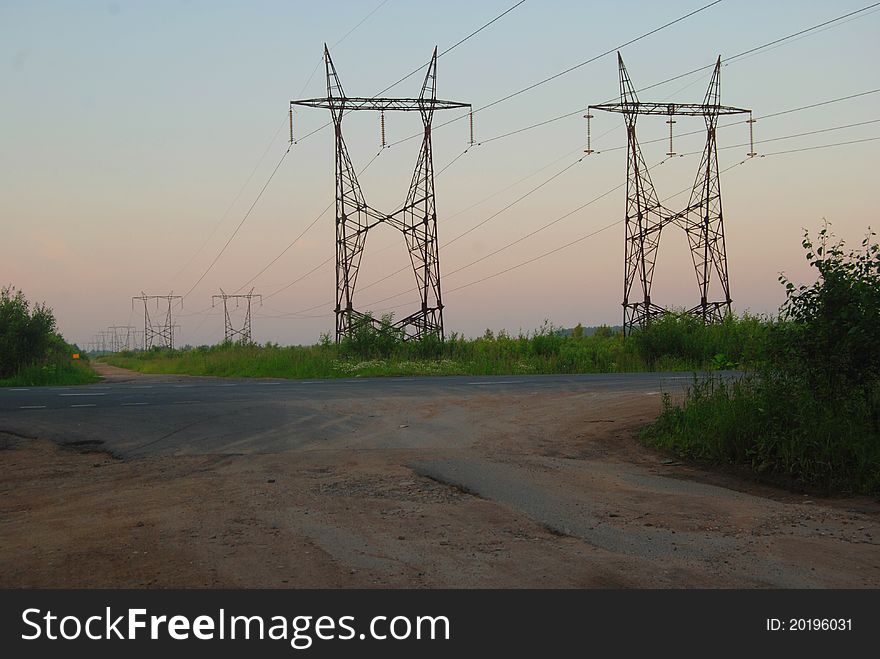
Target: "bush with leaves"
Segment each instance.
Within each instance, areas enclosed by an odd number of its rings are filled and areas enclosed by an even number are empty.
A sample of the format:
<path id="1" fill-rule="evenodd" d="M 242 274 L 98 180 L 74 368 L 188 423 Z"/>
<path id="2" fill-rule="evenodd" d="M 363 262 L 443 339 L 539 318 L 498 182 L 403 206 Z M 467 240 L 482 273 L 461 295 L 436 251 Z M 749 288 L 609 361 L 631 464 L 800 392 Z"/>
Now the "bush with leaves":
<path id="1" fill-rule="evenodd" d="M 384 357 L 390 356 L 404 340 L 404 330 L 393 325 L 393 314 L 384 314 L 377 322 L 370 313 L 353 319 L 352 331 L 344 337 L 340 345 L 342 353 L 347 356 L 354 356 L 363 358 Z"/>
<path id="2" fill-rule="evenodd" d="M 843 242 L 835 239 L 825 226 L 815 242 L 806 233 L 803 242 L 807 260 L 818 273 L 816 282 L 798 287 L 783 275 L 780 280 L 787 290 L 779 321 L 769 325 L 768 356 L 757 371 L 740 382 L 696 382 L 684 404 L 674 405 L 666 398 L 661 418 L 646 430 L 645 436 L 659 446 L 700 459 L 749 464 L 759 472 L 775 474 L 807 485 L 849 491 L 880 492 L 880 247 L 870 232 L 857 250 L 848 250 Z"/>
<path id="3" fill-rule="evenodd" d="M 22 292 L 11 287 L 3 287 L 0 291 L 0 378 L 10 377 L 22 369 L 48 357 L 51 353 L 66 349 L 66 345 L 56 334 L 56 321 L 51 309 L 40 303 L 32 307 Z"/>
<path id="4" fill-rule="evenodd" d="M 779 278 L 785 287 L 787 298 L 781 310 L 783 322 L 776 327 L 772 344 L 774 363 L 788 375 L 801 379 L 815 390 L 817 396 L 829 401 L 855 391 L 868 395 L 875 389 L 880 379 L 880 244 L 873 240 L 875 233 L 869 232 L 858 250 L 848 250 L 842 240 L 835 240 L 826 226 L 820 231 L 816 242 L 805 232 L 803 243 L 809 265 L 817 270 L 818 278 L 812 285 L 796 286 L 783 275 Z"/>

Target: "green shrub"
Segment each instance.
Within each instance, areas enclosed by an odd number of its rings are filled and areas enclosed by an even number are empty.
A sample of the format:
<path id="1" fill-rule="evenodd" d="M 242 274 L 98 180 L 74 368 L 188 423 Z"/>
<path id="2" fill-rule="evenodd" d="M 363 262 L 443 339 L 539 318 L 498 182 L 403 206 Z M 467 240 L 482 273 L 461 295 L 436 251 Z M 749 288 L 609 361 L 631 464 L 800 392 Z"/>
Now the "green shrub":
<path id="1" fill-rule="evenodd" d="M 806 233 L 803 244 L 809 264 L 817 269 L 818 279 L 811 285 L 797 287 L 782 275 L 787 297 L 778 320 L 758 330 L 740 322 L 739 349 L 744 356 L 763 342 L 764 359 L 756 360 L 754 372 L 742 381 L 725 382 L 713 379 L 695 382 L 682 405 L 673 405 L 666 397 L 661 417 L 645 431 L 644 437 L 658 446 L 701 460 L 747 464 L 759 472 L 777 475 L 808 485 L 849 491 L 872 492 L 880 491 L 880 248 L 870 232 L 859 250 L 847 251 L 842 241 L 834 241 L 827 228 L 821 229 L 817 246 Z M 728 340 L 728 346 L 736 346 L 737 340 Z"/>

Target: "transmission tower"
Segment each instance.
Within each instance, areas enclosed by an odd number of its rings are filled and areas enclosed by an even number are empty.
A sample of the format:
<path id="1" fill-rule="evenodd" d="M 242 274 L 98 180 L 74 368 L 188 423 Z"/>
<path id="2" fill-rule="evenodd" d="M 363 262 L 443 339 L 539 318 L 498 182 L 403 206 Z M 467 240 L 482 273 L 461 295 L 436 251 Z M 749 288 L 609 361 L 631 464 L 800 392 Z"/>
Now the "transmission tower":
<path id="1" fill-rule="evenodd" d="M 224 338 L 225 342 L 239 342 L 243 344 L 252 344 L 251 304 L 253 299 L 257 298 L 262 305 L 262 296 L 258 294 L 253 294 L 253 287 L 249 293 L 228 295 L 221 290 L 221 294 L 212 296 L 212 305 L 218 299 L 222 300 L 223 304 L 225 321 L 224 334 Z M 229 300 L 234 300 L 237 309 L 243 299 L 246 305 L 246 310 L 243 324 L 241 328 L 236 328 L 233 324 L 230 313 L 229 306 Z"/>
<path id="2" fill-rule="evenodd" d="M 147 295 L 142 292 L 140 296 L 132 297 L 132 305 L 136 299 L 142 301 L 144 305 L 144 349 L 149 350 L 155 344 L 171 349 L 174 349 L 174 333 L 177 326 L 173 325 L 172 314 L 174 300 L 182 299 L 182 296 L 168 295 Z M 164 301 L 166 306 L 164 324 L 153 324 L 149 312 L 149 301 L 155 301 L 157 312 L 160 308 L 160 301 Z"/>
<path id="3" fill-rule="evenodd" d="M 623 300 L 624 332 L 628 334 L 636 327 L 644 327 L 655 317 L 669 311 L 651 300 L 651 290 L 661 232 L 665 226 L 672 224 L 684 230 L 687 236 L 700 295 L 700 303 L 687 311 L 707 322 L 720 321 L 731 308 L 731 301 L 721 199 L 721 191 L 717 152 L 716 132 L 718 117 L 724 115 L 749 114 L 752 127 L 751 110 L 720 105 L 721 57 L 717 60 L 703 104 L 656 103 L 639 101 L 619 52 L 620 102 L 590 106 L 587 117 L 589 133 L 590 110 L 601 110 L 623 114 L 627 130 L 628 148 L 625 227 L 626 232 Z M 706 126 L 706 143 L 687 207 L 679 212 L 666 208 L 659 201 L 636 136 L 636 122 L 639 115 L 666 115 L 670 131 L 669 157 L 673 156 L 672 133 L 675 116 L 703 116 Z M 722 292 L 720 299 L 710 301 L 710 280 L 716 275 Z M 587 154 L 594 152 L 588 143 Z M 749 157 L 756 155 L 752 146 Z"/>
<path id="4" fill-rule="evenodd" d="M 291 105 L 325 108 L 331 111 L 335 131 L 336 177 L 336 341 L 350 334 L 355 326 L 370 317 L 355 308 L 353 299 L 367 232 L 380 223 L 386 223 L 403 232 L 421 298 L 421 308 L 395 323 L 394 327 L 403 330 L 406 337 L 416 339 L 432 334 L 443 339 L 443 318 L 437 233 L 431 124 L 435 110 L 471 107 L 466 103 L 436 99 L 436 76 L 437 50 L 435 46 L 419 98 L 382 98 L 346 97 L 325 43 L 324 54 L 327 82 L 327 97 L 292 101 Z M 419 111 L 424 129 L 423 140 L 405 203 L 401 208 L 389 214 L 376 210 L 366 203 L 343 137 L 342 120 L 346 113 L 360 110 L 380 111 L 382 118 L 384 147 L 384 113 L 388 111 Z"/>
<path id="5" fill-rule="evenodd" d="M 135 326 L 126 326 L 110 326 L 108 329 L 112 343 L 112 348 L 113 352 L 118 352 L 122 350 L 132 350 L 134 343 L 133 339 Z"/>

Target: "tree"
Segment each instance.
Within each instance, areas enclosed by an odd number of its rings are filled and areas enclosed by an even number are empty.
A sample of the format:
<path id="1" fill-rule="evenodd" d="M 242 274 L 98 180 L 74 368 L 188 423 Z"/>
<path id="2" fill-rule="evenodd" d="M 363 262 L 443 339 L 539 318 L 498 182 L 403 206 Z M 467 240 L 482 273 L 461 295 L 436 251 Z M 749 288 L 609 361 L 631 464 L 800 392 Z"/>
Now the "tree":
<path id="1" fill-rule="evenodd" d="M 56 321 L 51 309 L 42 304 L 36 304 L 33 309 L 21 290 L 16 290 L 10 286 L 0 289 L 0 378 L 12 376 L 20 370 L 45 358 L 64 343 L 56 333 Z"/>

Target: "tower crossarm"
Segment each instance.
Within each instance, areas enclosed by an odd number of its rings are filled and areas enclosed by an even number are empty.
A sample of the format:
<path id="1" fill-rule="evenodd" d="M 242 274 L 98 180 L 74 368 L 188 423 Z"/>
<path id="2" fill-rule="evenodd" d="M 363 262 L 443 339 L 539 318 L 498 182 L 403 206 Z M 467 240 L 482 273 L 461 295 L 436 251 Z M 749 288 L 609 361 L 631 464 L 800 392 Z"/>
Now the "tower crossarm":
<path id="1" fill-rule="evenodd" d="M 687 116 L 693 116 L 749 114 L 752 110 L 730 106 L 705 104 L 687 104 L 652 102 L 625 102 L 609 103 L 589 106 L 589 110 L 596 110 L 634 115 Z"/>
<path id="2" fill-rule="evenodd" d="M 386 98 L 378 97 L 374 98 L 358 97 L 326 97 L 291 101 L 290 105 L 329 109 L 341 109 L 345 111 L 365 110 L 378 111 L 427 111 L 465 108 L 469 108 L 472 104 L 445 100 L 428 98 Z"/>

